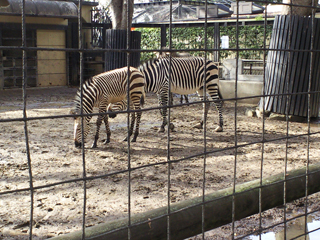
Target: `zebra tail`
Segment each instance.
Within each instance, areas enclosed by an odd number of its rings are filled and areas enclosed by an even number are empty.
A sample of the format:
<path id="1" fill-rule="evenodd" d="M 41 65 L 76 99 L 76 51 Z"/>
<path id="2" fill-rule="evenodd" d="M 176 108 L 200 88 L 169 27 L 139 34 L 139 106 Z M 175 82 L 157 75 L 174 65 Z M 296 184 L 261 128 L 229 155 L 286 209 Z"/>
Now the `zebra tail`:
<path id="1" fill-rule="evenodd" d="M 221 93 L 219 89 L 218 90 L 218 95 L 220 100 L 223 99 Z M 220 101 L 221 107 L 224 105 L 224 101 Z"/>
<path id="2" fill-rule="evenodd" d="M 145 94 L 142 94 L 140 100 L 140 106 L 143 107 L 145 103 Z"/>

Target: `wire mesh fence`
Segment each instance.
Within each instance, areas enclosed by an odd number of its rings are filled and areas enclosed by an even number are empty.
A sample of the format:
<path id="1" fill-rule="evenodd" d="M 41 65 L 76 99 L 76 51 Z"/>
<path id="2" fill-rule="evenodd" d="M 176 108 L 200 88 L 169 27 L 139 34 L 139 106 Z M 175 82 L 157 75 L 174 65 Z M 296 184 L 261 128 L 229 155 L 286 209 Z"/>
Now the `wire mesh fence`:
<path id="1" fill-rule="evenodd" d="M 22 62 L 19 67 L 21 83 L 14 79 L 13 86 L 18 88 L 0 90 L 0 177 L 0 239 L 136 239 L 319 239 L 319 202 L 320 192 L 319 145 L 320 134 L 319 123 L 319 80 L 315 70 L 319 67 L 316 57 L 319 50 L 314 48 L 318 36 L 315 21 L 318 4 L 314 1 L 308 5 L 290 2 L 278 5 L 288 7 L 292 12 L 296 7 L 311 10 L 311 17 L 310 49 L 289 48 L 269 49 L 271 8 L 277 3 L 265 1 L 257 1 L 249 6 L 261 5 L 264 11 L 252 16 L 246 12 L 243 16 L 241 12 L 242 2 L 234 1 L 238 14 L 231 14 L 223 23 L 217 18 L 212 19 L 207 16 L 193 24 L 202 31 L 196 40 L 191 38 L 190 42 L 202 42 L 200 46 L 172 45 L 173 41 L 178 38 L 175 34 L 185 27 L 194 26 L 188 21 L 176 23 L 172 17 L 179 9 L 173 8 L 172 2 L 168 3 L 169 19 L 165 26 L 158 34 L 165 33 L 165 41 L 159 37 L 155 48 L 140 46 L 144 50 L 131 49 L 128 43 L 126 49 L 106 49 L 94 36 L 94 44 L 97 48 L 86 48 L 86 39 L 93 39 L 88 35 L 92 29 L 83 23 L 87 6 L 83 1 L 77 2 L 78 16 L 72 16 L 68 27 L 48 27 L 52 30 L 66 32 L 66 45 L 35 44 L 37 32 L 34 25 L 30 25 L 23 0 L 20 15 L 21 25 L 16 29 L 21 35 L 21 42 L 9 46 L 1 44 L 2 62 L 10 58 L 9 52 L 20 53 L 14 56 Z M 91 149 L 97 117 L 102 113 L 93 112 L 87 142 L 79 149 L 74 147 L 74 115 L 70 114 L 78 87 L 70 85 L 75 81 L 70 79 L 75 76 L 81 87 L 88 75 L 104 70 L 104 53 L 113 51 L 127 54 L 138 53 L 163 52 L 165 46 L 170 60 L 169 69 L 174 67 L 171 56 L 183 52 L 193 55 L 199 53 L 207 60 L 217 61 L 217 54 L 236 57 L 230 73 L 221 77 L 219 85 L 222 93 L 224 123 L 222 132 L 214 132 L 215 127 L 219 124 L 217 111 L 213 107 L 217 101 L 210 99 L 201 100 L 194 94 L 188 95 L 188 102 L 170 87 L 174 97 L 167 106 L 159 107 L 156 93 L 147 93 L 142 113 L 140 132 L 136 142 L 122 141 L 128 134 L 131 109 L 123 109 L 115 119 L 108 118 L 111 128 L 111 142 L 106 144 L 99 141 L 97 148 Z M 266 98 L 283 99 L 288 103 L 292 96 L 305 96 L 305 105 L 307 116 L 289 115 L 289 107 L 285 108 L 285 114 L 264 109 Z M 285 60 L 276 64 L 283 79 L 282 87 L 267 81 L 266 69 L 271 67 L 281 52 L 289 59 L 294 55 L 308 53 L 308 66 L 297 63 L 288 70 Z M 37 87 L 41 83 L 60 81 L 63 74 L 69 77 L 69 87 L 32 88 L 28 82 L 30 78 L 28 56 L 37 56 Z M 247 24 L 260 27 L 259 38 L 264 45 L 252 48 L 240 43 L 246 38 L 240 27 Z M 233 27 L 232 46 L 222 49 L 221 35 L 216 32 L 220 24 Z M 292 69 L 306 72 L 294 92 L 289 89 Z M 159 110 L 168 109 L 168 123 L 163 134 L 157 131 L 162 121 Z M 293 43 L 291 21 L 287 21 L 288 38 L 278 40 L 289 46 L 300 46 Z M 61 54 L 65 56 L 66 71 L 42 71 L 48 64 L 50 69 L 58 69 L 57 62 L 62 63 Z M 257 60 L 241 59 L 249 51 L 258 51 L 261 59 Z M 198 124 L 204 117 L 203 105 L 212 105 L 201 129 Z M 249 70 L 249 75 L 261 75 L 257 82 L 245 78 Z M 265 93 L 265 86 L 272 86 L 276 91 Z M 42 74 L 50 76 L 49 80 L 43 81 L 38 77 Z M 87 115 L 82 110 L 80 115 L 83 122 Z M 205 0 L 201 5 L 208 9 L 209 3 Z M 55 39 L 53 34 L 49 33 L 45 39 Z M 44 65 L 38 64 L 41 59 L 49 60 Z M 99 55 L 98 65 L 91 61 Z M 274 59 L 267 58 L 272 49 Z M 105 132 L 101 131 L 101 140 L 106 138 Z M 10 70 L 4 68 L 13 66 L 3 64 L 3 71 Z M 246 23 L 249 18 L 254 19 L 255 23 Z M 258 93 L 253 89 L 256 85 L 260 86 Z M 153 23 L 149 27 L 164 27 Z M 35 33 L 30 37 L 29 28 Z M 228 6 L 229 1 L 220 1 Z M 99 31 L 99 39 L 104 34 Z M 315 84 L 310 81 L 316 77 Z"/>

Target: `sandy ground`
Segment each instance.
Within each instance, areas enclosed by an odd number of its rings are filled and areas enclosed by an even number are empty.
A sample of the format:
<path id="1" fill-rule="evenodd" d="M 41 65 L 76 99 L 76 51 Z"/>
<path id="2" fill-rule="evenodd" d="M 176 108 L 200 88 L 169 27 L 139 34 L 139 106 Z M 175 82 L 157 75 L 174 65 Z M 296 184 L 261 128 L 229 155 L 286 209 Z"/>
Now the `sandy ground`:
<path id="1" fill-rule="evenodd" d="M 71 88 L 28 89 L 27 106 L 27 117 L 46 117 L 42 119 L 32 119 L 27 122 L 27 126 L 34 187 L 81 178 L 83 174 L 83 165 L 82 152 L 74 147 L 73 138 L 73 119 L 66 116 L 71 108 L 76 89 Z M 202 118 L 202 106 L 198 104 L 176 108 L 170 114 L 177 131 L 170 133 L 169 154 L 168 149 L 167 133 L 158 133 L 157 128 L 160 124 L 160 114 L 158 110 L 143 112 L 140 133 L 136 143 L 131 143 L 130 156 L 131 168 L 151 164 L 165 162 L 168 156 L 173 160 L 202 153 L 204 148 L 203 131 L 192 127 Z M 235 152 L 226 148 L 235 146 L 235 138 L 239 145 L 261 141 L 263 125 L 262 119 L 249 117 L 245 115 L 246 110 L 255 106 L 238 103 L 235 111 L 235 102 L 226 102 L 224 106 L 224 132 L 218 134 L 212 130 L 217 126 L 218 119 L 216 110 L 211 110 L 208 116 L 206 137 L 207 151 L 222 150 L 208 155 L 206 159 L 206 193 L 232 186 L 234 177 Z M 29 187 L 29 176 L 24 129 L 24 122 L 18 120 L 23 117 L 21 91 L 15 90 L 0 91 L 0 119 L 15 119 L 16 121 L 0 122 L 0 193 Z M 34 190 L 34 218 L 33 239 L 42 239 L 78 230 L 82 228 L 83 196 L 83 182 L 78 181 Z M 90 226 L 128 216 L 128 174 L 124 172 L 92 180 L 87 182 L 86 226 Z M 100 141 L 97 149 L 85 149 L 85 166 L 87 177 L 93 177 L 113 173 L 128 169 L 128 144 L 122 140 L 126 135 L 127 115 L 121 114 L 117 118 L 109 120 L 112 130 L 111 142 L 104 146 Z M 131 214 L 137 213 L 167 205 L 168 168 L 165 163 L 137 169 L 131 173 Z M 305 166 L 307 162 L 307 136 L 287 140 L 279 140 L 264 144 L 263 163 L 263 173 L 265 177 L 284 172 L 287 146 L 287 171 Z M 30 195 L 28 191 L 0 195 L 0 239 L 27 239 L 30 210 Z M 170 201 L 174 203 L 202 195 L 203 165 L 203 157 L 199 156 L 173 164 L 171 171 L 171 196 Z M 237 148 L 236 183 L 238 184 L 259 178 L 261 166 L 261 153 L 262 145 L 257 143 Z M 286 137 L 287 123 L 283 121 L 266 119 L 264 127 L 266 140 Z M 259 226 L 258 215 L 236 222 L 235 235 L 248 234 Z M 283 221 L 282 207 L 263 212 L 263 227 Z M 318 162 L 320 154 L 319 142 L 320 134 L 310 136 L 309 153 L 310 164 Z M 206 233 L 206 239 L 230 239 L 232 231 L 230 224 Z M 289 135 L 307 134 L 308 130 L 308 123 L 289 122 Z M 295 214 L 304 209 L 304 201 L 298 200 L 289 205 L 290 213 Z M 309 210 L 319 209 L 319 193 L 309 197 Z M 158 106 L 154 95 L 147 94 L 145 108 Z M 319 124 L 311 124 L 310 133 L 319 131 Z M 87 146 L 91 145 L 93 133 L 88 136 Z M 105 133 L 101 130 L 101 139 L 105 138 Z M 179 103 L 179 98 L 175 98 L 175 103 Z M 191 102 L 197 99 L 190 97 Z M 51 118 L 56 115 L 63 117 Z M 94 130 L 94 120 L 92 124 Z"/>

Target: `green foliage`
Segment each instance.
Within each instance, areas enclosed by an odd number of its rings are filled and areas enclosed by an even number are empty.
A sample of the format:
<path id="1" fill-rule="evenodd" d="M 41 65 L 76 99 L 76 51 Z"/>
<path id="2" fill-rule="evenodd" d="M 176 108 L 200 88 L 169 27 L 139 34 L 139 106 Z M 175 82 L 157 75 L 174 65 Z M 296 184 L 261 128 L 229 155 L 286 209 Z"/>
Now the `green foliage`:
<path id="1" fill-rule="evenodd" d="M 259 59 L 263 58 L 263 50 L 258 50 L 263 48 L 265 43 L 267 48 L 268 47 L 271 35 L 272 30 L 272 26 L 268 25 L 266 28 L 266 39 L 264 39 L 265 29 L 264 31 L 264 26 L 255 25 L 253 26 L 238 26 L 238 34 L 236 27 L 231 26 L 229 27 L 220 27 L 220 35 L 222 36 L 224 35 L 229 36 L 229 49 L 237 49 L 237 35 L 238 37 L 239 57 L 245 59 Z M 236 55 L 236 51 L 230 51 L 226 50 L 220 52 L 220 57 L 223 59 Z M 242 52 L 241 49 L 245 49 Z"/>
<path id="2" fill-rule="evenodd" d="M 272 26 L 267 26 L 266 30 L 264 28 L 264 26 L 255 25 L 253 26 L 238 26 L 238 35 L 236 26 L 220 27 L 220 36 L 229 36 L 229 49 L 237 49 L 237 35 L 238 37 L 239 57 L 246 59 L 261 59 L 263 56 L 263 50 L 264 44 L 268 47 L 272 29 Z M 195 56 L 204 56 L 205 52 L 202 50 L 206 48 L 209 49 L 209 59 L 214 50 L 214 27 L 208 27 L 206 32 L 207 34 L 207 45 L 205 48 L 205 32 L 203 27 L 188 27 L 184 28 L 175 28 L 167 29 L 167 41 L 166 46 L 169 47 L 169 41 L 171 40 L 171 48 L 179 51 L 192 50 L 190 53 Z M 137 30 L 142 32 L 142 40 L 141 45 L 142 49 L 155 51 L 160 50 L 161 37 L 160 28 L 140 28 Z M 221 60 L 226 58 L 235 57 L 237 52 L 234 50 L 226 50 L 220 49 L 220 56 Z M 154 52 L 150 51 L 141 53 L 141 63 L 156 56 Z M 266 39 L 263 38 L 266 31 Z M 170 34 L 171 29 L 171 39 L 169 39 Z"/>
<path id="3" fill-rule="evenodd" d="M 141 32 L 141 49 L 146 50 L 159 50 L 161 47 L 161 37 L 160 28 L 137 28 L 136 30 Z M 142 52 L 141 54 L 140 61 L 143 62 L 152 59 L 156 57 L 155 53 L 153 51 L 151 52 Z"/>
<path id="4" fill-rule="evenodd" d="M 184 51 L 185 50 L 191 49 L 195 50 L 199 49 L 205 49 L 205 31 L 203 27 L 190 27 L 188 28 L 172 28 L 172 32 L 171 37 L 172 44 L 171 45 L 173 49 Z M 214 33 L 214 28 L 212 27 L 208 27 L 207 30 L 207 48 L 209 49 L 213 48 L 214 40 L 213 41 Z M 204 52 L 202 51 L 194 51 L 190 53 L 195 56 L 204 56 Z M 171 30 L 167 29 L 167 36 L 171 36 L 170 35 L 170 31 Z M 167 37 L 167 46 L 169 46 L 169 41 L 171 40 Z"/>

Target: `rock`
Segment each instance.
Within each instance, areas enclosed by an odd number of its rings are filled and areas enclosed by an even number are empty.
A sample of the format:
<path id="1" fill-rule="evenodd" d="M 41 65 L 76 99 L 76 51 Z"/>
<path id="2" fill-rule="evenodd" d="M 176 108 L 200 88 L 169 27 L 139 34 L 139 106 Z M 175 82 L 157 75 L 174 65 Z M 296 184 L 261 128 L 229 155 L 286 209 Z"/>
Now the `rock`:
<path id="1" fill-rule="evenodd" d="M 271 113 L 269 117 L 269 119 L 274 120 L 286 121 L 286 115 L 282 114 L 275 113 Z M 289 121 L 294 122 L 305 122 L 308 120 L 304 117 L 289 115 L 288 118 Z"/>
<path id="2" fill-rule="evenodd" d="M 257 117 L 256 111 L 251 109 L 247 109 L 245 114 L 247 115 L 245 116 L 252 117 Z"/>
<path id="3" fill-rule="evenodd" d="M 264 109 L 260 109 L 258 108 L 254 111 L 256 112 L 256 116 L 259 118 L 262 118 L 263 117 L 263 113 L 265 114 L 264 115 L 265 117 L 269 117 L 270 113 L 269 111 L 264 111 L 264 113 L 263 110 Z"/>
<path id="4" fill-rule="evenodd" d="M 203 128 L 202 123 L 198 123 L 194 125 L 193 128 L 200 129 L 202 129 Z"/>

